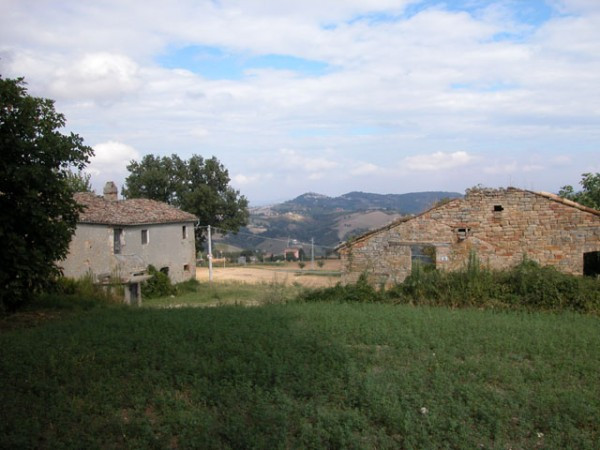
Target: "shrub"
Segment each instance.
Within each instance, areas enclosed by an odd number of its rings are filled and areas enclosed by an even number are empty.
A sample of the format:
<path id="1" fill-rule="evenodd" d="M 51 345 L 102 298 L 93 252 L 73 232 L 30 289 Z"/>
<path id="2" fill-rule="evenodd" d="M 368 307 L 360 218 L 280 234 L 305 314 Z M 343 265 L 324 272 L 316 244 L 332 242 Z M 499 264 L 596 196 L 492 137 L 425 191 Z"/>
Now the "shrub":
<path id="1" fill-rule="evenodd" d="M 587 313 L 600 314 L 600 279 L 576 276 L 562 273 L 552 267 L 542 267 L 533 261 L 525 260 L 514 268 L 502 271 L 482 267 L 474 253 L 463 270 L 448 272 L 432 270 L 422 264 L 414 264 L 410 275 L 401 283 L 386 291 L 377 291 L 368 283 L 367 274 L 362 274 L 356 284 L 320 289 L 306 292 L 300 296 L 300 300 L 309 302 L 322 301 L 347 302 L 387 302 L 417 305 L 444 306 L 453 308 L 462 307 L 557 311 L 569 310 Z"/>
<path id="2" fill-rule="evenodd" d="M 374 289 L 368 281 L 367 275 L 363 272 L 355 284 L 342 286 L 339 282 L 336 286 L 328 288 L 323 288 L 307 291 L 300 295 L 299 300 L 307 302 L 327 301 L 344 302 L 364 302 L 362 303 L 376 302 L 384 300 L 384 295 Z"/>
<path id="3" fill-rule="evenodd" d="M 148 298 L 153 298 L 177 294 L 177 289 L 172 284 L 170 279 L 167 274 L 159 271 L 154 266 L 148 265 L 148 274 L 153 277 L 142 283 L 142 296 Z"/>
<path id="4" fill-rule="evenodd" d="M 467 265 L 463 270 L 454 272 L 426 271 L 418 265 L 413 266 L 412 274 L 402 283 L 395 286 L 386 293 L 388 299 L 402 303 L 435 305 L 453 307 L 486 307 L 506 309 L 557 310 L 573 310 L 583 312 L 600 313 L 600 280 L 561 273 L 552 267 L 542 267 L 532 261 L 526 260 L 510 270 L 498 271 L 482 268 L 475 256 L 471 256 Z"/>

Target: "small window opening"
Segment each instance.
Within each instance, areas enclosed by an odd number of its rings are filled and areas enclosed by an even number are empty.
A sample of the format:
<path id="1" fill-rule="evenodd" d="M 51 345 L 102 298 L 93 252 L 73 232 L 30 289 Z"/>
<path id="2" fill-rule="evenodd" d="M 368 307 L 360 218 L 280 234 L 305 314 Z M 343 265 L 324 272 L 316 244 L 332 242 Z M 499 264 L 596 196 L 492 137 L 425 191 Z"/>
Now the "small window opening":
<path id="1" fill-rule="evenodd" d="M 457 230 L 457 234 L 459 241 L 465 240 L 469 236 L 471 229 L 469 228 L 458 228 Z"/>
<path id="2" fill-rule="evenodd" d="M 149 240 L 149 234 L 147 229 L 143 229 L 145 230 L 141 230 L 141 244 L 144 245 L 148 244 Z"/>
<path id="3" fill-rule="evenodd" d="M 169 267 L 162 267 L 161 269 L 160 267 L 160 272 L 161 272 L 167 275 L 169 274 Z"/>
<path id="4" fill-rule="evenodd" d="M 121 253 L 122 243 L 122 234 L 123 230 L 119 228 L 115 228 L 113 231 L 113 248 L 114 254 L 119 254 Z"/>
<path id="5" fill-rule="evenodd" d="M 431 245 L 410 245 L 411 255 L 411 262 L 413 266 L 419 265 L 427 269 L 434 269 L 436 265 L 436 251 L 435 246 Z"/>
<path id="6" fill-rule="evenodd" d="M 185 264 L 183 267 L 183 269 L 185 272 L 189 272 L 190 268 L 189 264 Z"/>
<path id="7" fill-rule="evenodd" d="M 503 206 L 501 205 L 494 205 L 494 212 L 500 212 L 504 210 Z"/>
<path id="8" fill-rule="evenodd" d="M 188 235 L 187 237 L 187 226 L 182 226 L 182 239 L 187 239 Z"/>

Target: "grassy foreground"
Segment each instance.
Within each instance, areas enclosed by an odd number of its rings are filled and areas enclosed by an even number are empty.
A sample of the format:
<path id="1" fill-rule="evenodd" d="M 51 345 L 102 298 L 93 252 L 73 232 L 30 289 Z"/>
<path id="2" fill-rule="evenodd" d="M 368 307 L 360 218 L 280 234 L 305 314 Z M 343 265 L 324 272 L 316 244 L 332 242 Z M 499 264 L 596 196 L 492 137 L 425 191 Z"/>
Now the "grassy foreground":
<path id="1" fill-rule="evenodd" d="M 597 448 L 600 436 L 600 319 L 573 314 L 529 314 L 370 304 L 294 303 L 250 308 L 241 307 L 158 309 L 96 308 L 39 326 L 0 333 L 0 447 L 170 448 Z"/>

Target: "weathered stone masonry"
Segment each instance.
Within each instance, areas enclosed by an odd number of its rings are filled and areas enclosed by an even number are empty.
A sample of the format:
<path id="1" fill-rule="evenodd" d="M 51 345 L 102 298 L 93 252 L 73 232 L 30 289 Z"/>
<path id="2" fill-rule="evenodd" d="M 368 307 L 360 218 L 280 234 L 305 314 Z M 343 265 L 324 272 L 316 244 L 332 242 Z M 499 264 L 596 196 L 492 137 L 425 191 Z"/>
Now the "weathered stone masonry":
<path id="1" fill-rule="evenodd" d="M 426 245 L 435 247 L 435 263 L 437 268 L 443 270 L 456 270 L 465 266 L 471 251 L 475 252 L 481 262 L 491 268 L 504 269 L 519 263 L 525 257 L 545 265 L 554 266 L 563 272 L 582 275 L 584 271 L 584 254 L 600 251 L 600 212 L 550 194 L 510 188 L 506 189 L 471 189 L 463 199 L 457 199 L 415 217 L 405 218 L 342 245 L 339 249 L 342 261 L 344 283 L 354 282 L 365 271 L 373 283 L 389 285 L 402 281 L 410 274 L 412 266 L 412 245 Z"/>

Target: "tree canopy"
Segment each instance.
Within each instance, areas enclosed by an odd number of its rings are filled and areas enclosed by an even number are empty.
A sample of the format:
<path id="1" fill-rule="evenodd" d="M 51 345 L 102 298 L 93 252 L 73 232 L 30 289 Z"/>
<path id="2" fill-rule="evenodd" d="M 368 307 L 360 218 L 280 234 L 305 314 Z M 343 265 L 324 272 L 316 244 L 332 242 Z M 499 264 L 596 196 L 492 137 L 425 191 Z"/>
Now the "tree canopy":
<path id="1" fill-rule="evenodd" d="M 74 192 L 93 192 L 91 184 L 91 175 L 84 172 L 80 170 L 76 172 L 70 170 L 65 175 L 66 180 L 69 185 L 70 189 Z"/>
<path id="2" fill-rule="evenodd" d="M 53 100 L 33 97 L 28 94 L 23 79 L 4 79 L 0 76 L 0 237 L 2 241 L 2 251 L 0 255 L 0 307 L 13 309 L 29 297 L 60 271 L 55 263 L 66 256 L 70 240 L 75 228 L 80 208 L 73 198 L 73 191 L 68 181 L 71 169 L 83 170 L 93 152 L 92 148 L 83 144 L 82 138 L 75 134 L 63 135 L 59 131 L 65 124 L 65 117 L 55 111 Z"/>
<path id="3" fill-rule="evenodd" d="M 589 207 L 600 210 L 600 173 L 583 173 L 580 183 L 583 188 L 581 191 L 577 191 L 570 185 L 563 186 L 559 192 L 559 196 L 563 197 Z"/>
<path id="4" fill-rule="evenodd" d="M 168 203 L 197 216 L 200 227 L 210 225 L 221 230 L 236 232 L 248 222 L 248 200 L 229 185 L 230 179 L 227 169 L 214 157 L 208 159 L 195 155 L 186 161 L 174 154 L 169 157 L 149 155 L 144 156 L 140 162 L 132 161 L 127 167 L 130 174 L 126 179 L 122 194 L 127 198 L 148 198 Z M 198 244 L 204 242 L 204 234 L 197 229 L 196 235 Z"/>

